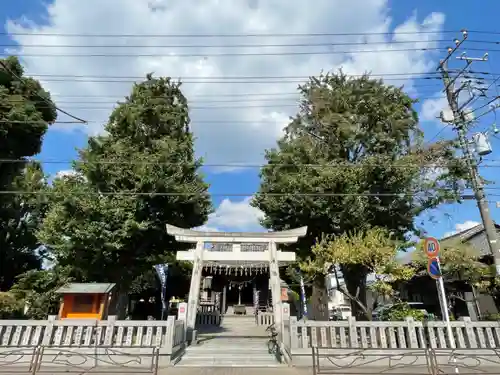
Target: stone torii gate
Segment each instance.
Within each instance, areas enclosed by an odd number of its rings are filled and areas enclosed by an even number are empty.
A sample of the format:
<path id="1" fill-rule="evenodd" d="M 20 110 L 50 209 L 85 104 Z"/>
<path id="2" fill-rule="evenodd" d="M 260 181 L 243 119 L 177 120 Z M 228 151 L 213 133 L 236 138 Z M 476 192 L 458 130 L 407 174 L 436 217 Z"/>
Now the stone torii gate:
<path id="1" fill-rule="evenodd" d="M 269 283 L 271 291 L 274 317 L 277 328 L 281 327 L 281 297 L 279 267 L 295 262 L 296 258 L 295 252 L 284 252 L 277 249 L 277 244 L 288 244 L 295 243 L 301 237 L 305 236 L 307 232 L 307 227 L 277 232 L 208 232 L 181 228 L 167 224 L 167 233 L 175 237 L 176 241 L 190 243 L 196 243 L 195 249 L 177 252 L 177 260 L 184 261 L 189 261 L 193 263 L 186 322 L 187 330 L 192 331 L 195 327 L 196 318 L 199 300 L 202 272 L 204 262 L 239 266 L 252 265 L 257 263 L 268 264 L 270 277 Z M 254 244 L 257 243 L 267 243 L 267 249 L 263 251 L 242 251 L 242 244 Z M 223 243 L 232 245 L 232 251 L 216 251 L 217 247 L 210 249 L 205 248 L 206 243 L 216 244 Z"/>

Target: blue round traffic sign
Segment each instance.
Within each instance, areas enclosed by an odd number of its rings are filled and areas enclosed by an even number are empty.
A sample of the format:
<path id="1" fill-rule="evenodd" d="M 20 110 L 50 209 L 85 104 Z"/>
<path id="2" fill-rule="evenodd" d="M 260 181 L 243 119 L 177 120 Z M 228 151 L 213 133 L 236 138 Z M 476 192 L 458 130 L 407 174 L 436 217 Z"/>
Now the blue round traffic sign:
<path id="1" fill-rule="evenodd" d="M 439 242 L 436 238 L 430 237 L 429 237 L 425 239 L 424 244 L 424 250 L 426 254 L 429 258 L 433 258 L 438 256 L 440 250 L 440 246 Z"/>
<path id="2" fill-rule="evenodd" d="M 442 275 L 439 260 L 436 258 L 431 258 L 428 260 L 427 271 L 429 275 L 429 276 L 435 279 L 442 277 Z"/>

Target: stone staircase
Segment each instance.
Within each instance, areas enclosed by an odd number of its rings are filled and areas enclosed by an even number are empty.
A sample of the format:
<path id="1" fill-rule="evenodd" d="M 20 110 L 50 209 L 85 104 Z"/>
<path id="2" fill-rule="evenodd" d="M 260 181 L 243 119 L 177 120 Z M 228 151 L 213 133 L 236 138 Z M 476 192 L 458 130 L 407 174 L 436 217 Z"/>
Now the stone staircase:
<path id="1" fill-rule="evenodd" d="M 253 305 L 251 306 L 246 306 L 246 314 L 243 315 L 252 316 L 255 314 L 255 309 Z M 239 314 L 235 314 L 233 306 L 228 306 L 225 316 L 231 315 L 241 315 Z"/>
<path id="2" fill-rule="evenodd" d="M 197 342 L 187 348 L 175 366 L 196 367 L 277 367 L 283 366 L 279 362 L 274 354 L 270 354 L 267 349 L 268 335 L 265 330 L 266 327 L 256 326 L 255 317 L 251 315 L 225 315 L 220 326 L 213 333 L 200 331 Z"/>

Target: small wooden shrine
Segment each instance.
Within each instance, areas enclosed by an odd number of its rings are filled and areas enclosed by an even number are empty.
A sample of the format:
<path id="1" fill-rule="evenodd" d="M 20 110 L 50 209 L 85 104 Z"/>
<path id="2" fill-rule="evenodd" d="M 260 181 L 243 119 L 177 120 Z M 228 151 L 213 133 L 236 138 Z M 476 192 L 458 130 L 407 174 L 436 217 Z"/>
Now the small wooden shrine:
<path id="1" fill-rule="evenodd" d="M 59 319 L 95 319 L 102 320 L 106 319 L 109 313 L 109 306 L 111 298 L 111 291 L 115 288 L 115 284 L 111 283 L 70 283 L 56 291 L 56 292 L 62 295 L 61 303 L 58 315 Z"/>

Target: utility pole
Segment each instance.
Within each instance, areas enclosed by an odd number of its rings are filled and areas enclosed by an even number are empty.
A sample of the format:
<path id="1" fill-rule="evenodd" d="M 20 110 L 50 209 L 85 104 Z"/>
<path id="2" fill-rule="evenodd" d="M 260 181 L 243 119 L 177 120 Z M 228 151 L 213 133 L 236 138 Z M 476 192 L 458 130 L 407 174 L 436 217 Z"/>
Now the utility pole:
<path id="1" fill-rule="evenodd" d="M 474 61 L 486 61 L 488 56 L 486 53 L 482 58 L 471 58 L 463 54 L 456 59 L 466 61 L 466 66 L 453 78 L 450 77 L 448 66 L 448 61 L 466 39 L 468 35 L 466 31 L 462 31 L 463 37 L 461 41 L 455 39 L 455 48 L 449 48 L 447 57 L 440 62 L 438 69 L 441 72 L 448 103 L 453 115 L 452 122 L 456 131 L 466 164 L 470 174 L 472 185 L 486 235 L 490 251 L 494 259 L 497 277 L 500 276 L 500 246 L 495 225 L 491 217 L 488 201 L 486 199 L 483 183 L 479 175 L 477 162 L 475 157 L 472 153 L 467 138 L 467 127 L 470 121 L 466 116 L 463 109 L 475 98 L 472 94 L 470 99 L 460 107 L 458 99 L 461 92 L 468 84 L 463 85 L 459 88 L 455 90 L 455 83 L 460 76 L 467 70 Z M 469 93 L 471 91 L 469 85 Z"/>

